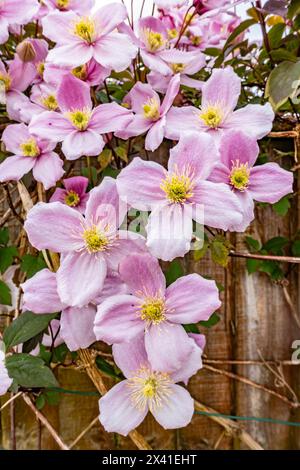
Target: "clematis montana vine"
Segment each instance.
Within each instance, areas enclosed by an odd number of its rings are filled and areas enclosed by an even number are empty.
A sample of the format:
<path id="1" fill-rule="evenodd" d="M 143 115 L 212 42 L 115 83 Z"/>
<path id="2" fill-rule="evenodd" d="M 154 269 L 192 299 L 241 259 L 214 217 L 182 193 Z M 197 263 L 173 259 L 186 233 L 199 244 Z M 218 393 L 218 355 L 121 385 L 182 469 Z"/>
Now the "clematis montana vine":
<path id="1" fill-rule="evenodd" d="M 168 113 L 165 134 L 167 138 L 178 140 L 181 134 L 185 132 L 190 132 L 194 130 L 200 132 L 209 132 L 218 142 L 221 135 L 231 129 L 244 131 L 248 135 L 256 139 L 260 139 L 270 132 L 274 117 L 274 113 L 270 104 L 268 103 L 264 105 L 250 104 L 235 111 L 241 89 L 241 80 L 231 67 L 227 67 L 224 69 L 214 69 L 210 78 L 202 85 L 202 101 L 200 109 L 192 106 L 178 107 L 172 107 Z"/>
<path id="2" fill-rule="evenodd" d="M 185 374 L 184 366 L 175 372 L 171 372 L 167 369 L 158 371 L 149 363 L 143 342 L 137 339 L 129 343 L 115 344 L 113 348 L 114 360 L 127 379 L 119 383 L 106 393 L 99 401 L 100 421 L 107 432 L 116 432 L 125 436 L 142 422 L 149 411 L 164 429 L 172 429 L 184 427 L 191 421 L 194 411 L 194 403 L 188 391 L 175 383 L 182 381 Z"/>
<path id="3" fill-rule="evenodd" d="M 51 197 L 49 202 L 54 202 L 58 201 L 64 204 L 77 210 L 81 213 L 84 213 L 86 208 L 86 204 L 89 196 L 86 192 L 87 188 L 89 182 L 87 178 L 80 176 L 76 176 L 66 179 L 64 179 L 63 182 L 65 189 L 57 188 Z"/>
<path id="4" fill-rule="evenodd" d="M 135 57 L 137 53 L 137 48 L 131 41 L 128 36 L 115 31 L 115 30 L 127 17 L 127 11 L 123 4 L 113 3 L 104 6 L 89 16 L 81 16 L 72 11 L 51 13 L 42 19 L 43 32 L 46 37 L 57 43 L 56 47 L 49 52 L 48 61 L 58 65 L 76 67 L 86 63 L 93 58 L 101 65 L 119 72 L 127 68 Z"/>
<path id="5" fill-rule="evenodd" d="M 237 199 L 230 189 L 224 184 L 211 182 L 207 180 L 219 158 L 213 139 L 209 135 L 202 133 L 191 133 L 183 135 L 180 141 L 170 152 L 167 172 L 162 166 L 155 162 L 144 161 L 136 157 L 120 174 L 117 179 L 118 190 L 122 199 L 135 209 L 152 211 L 146 228 L 147 232 L 147 245 L 151 253 L 155 256 L 166 261 L 182 256 L 189 251 L 191 242 L 193 227 L 193 221 L 213 227 L 227 230 L 242 221 L 242 217 L 240 205 Z"/>
<path id="6" fill-rule="evenodd" d="M 101 134 L 107 133 L 125 128 L 132 119 L 131 113 L 123 107 L 115 103 L 109 103 L 100 105 L 93 109 L 89 86 L 71 74 L 67 74 L 63 78 L 57 92 L 57 102 L 60 109 L 61 113 L 54 111 L 47 111 L 34 117 L 29 126 L 31 132 L 43 138 L 48 138 L 55 142 L 62 142 L 62 149 L 67 159 L 72 160 L 78 159 L 81 155 L 93 156 L 98 155 L 102 150 L 105 144 Z"/>
<path id="7" fill-rule="evenodd" d="M 12 384 L 13 380 L 9 377 L 7 369 L 5 365 L 5 354 L 1 349 L 0 352 L 0 396 L 5 394 L 8 390 Z"/>
<path id="8" fill-rule="evenodd" d="M 37 12 L 39 7 L 38 0 L 1 0 L 0 7 L 0 44 L 5 43 L 9 38 L 9 33 L 8 29 L 10 25 L 23 25 L 29 23 Z"/>
<path id="9" fill-rule="evenodd" d="M 144 84 L 140 82 L 136 83 L 125 99 L 125 103 L 129 105 L 135 114 L 132 120 L 127 127 L 122 130 L 115 133 L 118 137 L 125 139 L 130 137 L 142 134 L 146 132 L 145 146 L 146 150 L 155 151 L 162 142 L 165 134 L 166 118 L 168 112 L 179 90 L 180 82 L 180 77 L 178 73 L 170 80 L 165 97 L 161 104 L 159 95 L 153 90 L 149 84 Z"/>
<path id="10" fill-rule="evenodd" d="M 254 218 L 254 200 L 273 204 L 286 195 L 293 192 L 293 174 L 281 168 L 278 164 L 271 162 L 254 167 L 254 165 L 259 153 L 259 148 L 256 141 L 241 132 L 229 131 L 222 139 L 220 146 L 220 160 L 210 175 L 209 179 L 214 182 L 227 184 L 232 190 L 240 202 L 243 212 L 243 219 L 241 223 L 234 227 L 234 231 L 244 231 Z"/>
<path id="11" fill-rule="evenodd" d="M 6 182 L 12 180 L 18 181 L 27 173 L 32 170 L 33 175 L 36 180 L 42 183 L 46 189 L 55 186 L 56 182 L 64 175 L 63 162 L 57 153 L 53 152 L 56 144 L 48 140 L 43 140 L 33 135 L 25 124 L 12 124 L 7 127 L 3 133 L 2 138 L 7 150 L 15 155 L 6 158 L 0 165 L 0 182 Z"/>
<path id="12" fill-rule="evenodd" d="M 116 271 L 120 260 L 129 253 L 144 251 L 144 239 L 137 234 L 121 230 L 119 228 L 126 214 L 126 205 L 119 200 L 115 180 L 109 177 L 105 177 L 101 185 L 90 191 L 84 218 L 78 211 L 58 202 L 36 204 L 29 212 L 24 226 L 31 244 L 39 249 L 48 249 L 58 253 L 62 253 L 60 266 L 57 272 L 58 292 L 62 302 L 70 306 L 84 306 L 94 299 L 101 291 L 108 271 Z"/>
<path id="13" fill-rule="evenodd" d="M 189 337 L 181 324 L 196 323 L 202 320 L 207 320 L 221 305 L 218 294 L 218 290 L 214 281 L 204 279 L 199 274 L 192 274 L 179 278 L 167 288 L 165 278 L 157 259 L 148 254 L 133 254 L 120 262 L 119 271 L 121 278 L 128 287 L 131 295 L 115 295 L 107 299 L 98 306 L 94 330 L 97 339 L 111 344 L 129 342 L 136 338 L 143 338 L 149 361 L 155 370 L 166 370 L 173 371 L 180 368 L 187 362 L 194 351 L 195 345 L 194 340 Z"/>

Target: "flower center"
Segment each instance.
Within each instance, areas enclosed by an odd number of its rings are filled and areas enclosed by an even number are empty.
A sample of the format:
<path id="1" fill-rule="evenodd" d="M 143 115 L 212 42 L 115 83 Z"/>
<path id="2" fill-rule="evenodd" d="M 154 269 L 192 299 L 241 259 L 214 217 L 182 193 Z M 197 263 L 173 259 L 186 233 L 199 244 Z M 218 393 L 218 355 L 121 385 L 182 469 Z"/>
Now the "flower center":
<path id="1" fill-rule="evenodd" d="M 176 168 L 175 172 L 167 175 L 165 179 L 161 183 L 160 187 L 166 194 L 168 200 L 173 203 L 183 203 L 187 200 L 193 196 L 193 187 L 194 189 L 193 177 L 190 171 L 186 170 L 180 174 Z"/>
<path id="2" fill-rule="evenodd" d="M 164 46 L 166 41 L 161 33 L 155 32 L 149 29 L 150 28 L 145 28 L 147 29 L 144 29 L 144 33 L 146 40 L 147 46 L 150 52 L 155 52 Z"/>
<path id="3" fill-rule="evenodd" d="M 75 191 L 71 190 L 69 191 L 68 191 L 65 197 L 65 202 L 68 206 L 72 207 L 76 207 L 80 202 L 80 198 L 78 194 Z"/>
<path id="4" fill-rule="evenodd" d="M 143 106 L 144 117 L 153 121 L 157 121 L 160 117 L 160 105 L 156 99 L 154 98 L 149 98 L 148 100 Z"/>
<path id="5" fill-rule="evenodd" d="M 174 73 L 179 73 L 183 72 L 185 68 L 185 64 L 179 63 L 172 63 L 174 64 L 170 64 L 170 66 Z"/>
<path id="6" fill-rule="evenodd" d="M 56 0 L 56 3 L 57 7 L 62 9 L 68 7 L 69 3 L 69 0 Z"/>
<path id="7" fill-rule="evenodd" d="M 36 66 L 37 71 L 40 76 L 43 77 L 43 76 L 45 69 L 45 63 L 43 62 L 39 62 Z"/>
<path id="8" fill-rule="evenodd" d="M 87 70 L 86 65 L 82 65 L 77 67 L 73 69 L 72 70 L 72 74 L 76 77 L 82 80 L 85 80 L 87 77 Z"/>
<path id="9" fill-rule="evenodd" d="M 236 189 L 240 191 L 242 191 L 246 190 L 249 184 L 250 173 L 250 169 L 248 167 L 248 163 L 242 164 L 239 163 L 239 160 L 236 160 L 233 164 L 230 175 L 230 184 Z"/>
<path id="10" fill-rule="evenodd" d="M 2 85 L 7 92 L 10 88 L 11 84 L 11 80 L 9 75 L 7 74 L 1 74 L 0 72 L 0 89 Z"/>
<path id="11" fill-rule="evenodd" d="M 86 17 L 82 17 L 79 21 L 75 23 L 74 30 L 74 34 L 82 39 L 88 43 L 92 43 L 94 39 L 95 31 L 95 24 L 90 18 Z"/>
<path id="12" fill-rule="evenodd" d="M 40 150 L 34 138 L 32 138 L 27 141 L 19 145 L 22 152 L 23 156 L 31 157 L 35 158 L 39 156 L 40 152 Z"/>
<path id="13" fill-rule="evenodd" d="M 95 253 L 100 251 L 104 251 L 107 247 L 109 243 L 108 239 L 103 232 L 102 232 L 95 226 L 92 227 L 92 228 L 84 230 L 83 234 L 83 238 L 85 242 L 87 251 L 90 253 Z"/>
<path id="14" fill-rule="evenodd" d="M 223 116 L 221 111 L 219 107 L 214 106 L 210 106 L 201 112 L 199 116 L 204 122 L 207 126 L 215 129 L 216 128 L 220 125 L 223 119 Z"/>
<path id="15" fill-rule="evenodd" d="M 67 116 L 71 122 L 75 127 L 81 131 L 86 130 L 87 127 L 89 122 L 91 113 L 87 110 L 78 110 L 71 112 L 67 113 Z"/>
<path id="16" fill-rule="evenodd" d="M 50 110 L 55 110 L 58 108 L 58 104 L 55 96 L 53 95 L 48 95 L 48 96 L 42 99 L 42 103 L 44 107 Z"/>
<path id="17" fill-rule="evenodd" d="M 168 35 L 169 39 L 175 39 L 178 35 L 178 31 L 174 28 L 172 29 L 168 29 Z"/>
<path id="18" fill-rule="evenodd" d="M 153 371 L 146 367 L 143 367 L 135 373 L 137 374 L 128 380 L 128 386 L 131 390 L 131 399 L 135 407 L 140 410 L 144 410 L 148 404 L 150 411 L 151 411 L 162 406 L 168 399 L 171 393 L 170 385 L 172 385 L 173 381 L 167 373 Z"/>
<path id="19" fill-rule="evenodd" d="M 165 320 L 165 304 L 163 299 L 159 297 L 148 297 L 145 301 L 140 308 L 140 318 L 148 323 L 158 324 Z"/>

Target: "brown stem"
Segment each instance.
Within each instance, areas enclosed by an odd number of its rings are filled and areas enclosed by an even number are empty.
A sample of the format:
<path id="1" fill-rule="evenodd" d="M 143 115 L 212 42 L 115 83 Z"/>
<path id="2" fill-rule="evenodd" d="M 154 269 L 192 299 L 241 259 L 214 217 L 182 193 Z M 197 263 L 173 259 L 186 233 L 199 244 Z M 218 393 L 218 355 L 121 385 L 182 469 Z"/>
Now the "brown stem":
<path id="1" fill-rule="evenodd" d="M 13 214 L 22 225 L 24 221 L 23 219 L 18 212 L 17 212 L 13 202 L 11 196 L 8 186 L 9 185 L 4 184 L 3 186 L 7 196 L 7 201 L 12 213 L 14 213 Z"/>
<path id="2" fill-rule="evenodd" d="M 291 263 L 295 263 L 299 264 L 300 262 L 300 257 L 279 256 L 267 255 L 252 254 L 250 253 L 238 252 L 230 251 L 229 254 L 230 256 L 235 257 L 251 259 L 264 260 L 276 261 L 281 262 Z"/>

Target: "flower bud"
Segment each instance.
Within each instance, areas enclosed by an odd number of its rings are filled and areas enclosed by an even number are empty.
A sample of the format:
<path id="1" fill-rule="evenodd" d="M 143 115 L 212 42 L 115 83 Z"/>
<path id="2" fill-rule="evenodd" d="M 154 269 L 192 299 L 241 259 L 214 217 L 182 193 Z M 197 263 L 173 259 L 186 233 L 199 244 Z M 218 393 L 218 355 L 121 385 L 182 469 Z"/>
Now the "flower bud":
<path id="1" fill-rule="evenodd" d="M 193 0 L 193 6 L 194 6 L 196 11 L 198 14 L 202 14 L 208 10 L 205 6 L 201 0 Z"/>
<path id="2" fill-rule="evenodd" d="M 33 46 L 30 41 L 26 40 L 24 40 L 17 46 L 16 51 L 19 58 L 24 62 L 32 62 L 36 57 L 36 52 Z"/>

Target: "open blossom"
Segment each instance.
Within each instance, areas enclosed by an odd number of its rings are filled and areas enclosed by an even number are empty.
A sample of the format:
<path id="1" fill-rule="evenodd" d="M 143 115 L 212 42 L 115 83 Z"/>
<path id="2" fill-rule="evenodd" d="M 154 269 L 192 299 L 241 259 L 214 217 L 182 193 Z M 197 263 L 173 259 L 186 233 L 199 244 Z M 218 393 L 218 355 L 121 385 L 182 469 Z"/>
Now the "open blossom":
<path id="1" fill-rule="evenodd" d="M 141 18 L 138 22 L 138 26 L 139 44 L 141 57 L 144 63 L 149 69 L 160 73 L 166 76 L 169 72 L 169 67 L 160 56 L 161 52 L 167 50 L 169 45 L 168 30 L 162 21 L 156 18 L 149 16 L 150 17 Z"/>
<path id="2" fill-rule="evenodd" d="M 264 137 L 272 128 L 272 122 L 274 118 L 274 113 L 269 103 L 264 105 L 250 104 L 235 111 L 234 110 L 237 104 L 241 88 L 241 79 L 236 75 L 231 67 L 223 69 L 214 69 L 210 78 L 202 85 L 202 103 L 200 109 L 192 106 L 180 107 L 172 107 L 168 113 L 165 134 L 167 138 L 178 140 L 182 133 L 191 131 L 208 132 L 215 138 L 219 140 L 222 134 L 231 129 L 244 131 L 248 135 L 256 139 Z"/>
<path id="3" fill-rule="evenodd" d="M 142 134 L 146 132 L 145 146 L 146 150 L 155 151 L 162 142 L 165 134 L 166 118 L 168 112 L 179 90 L 180 82 L 180 77 L 178 73 L 171 80 L 168 86 L 165 97 L 161 104 L 159 95 L 152 89 L 150 85 L 137 82 L 126 97 L 124 101 L 128 103 L 135 114 L 132 120 L 127 127 L 123 130 L 116 132 L 116 136 L 126 139 L 130 137 Z"/>
<path id="4" fill-rule="evenodd" d="M 109 76 L 111 72 L 111 68 L 106 68 L 97 63 L 93 58 L 88 63 L 73 68 L 70 66 L 66 67 L 55 65 L 50 63 L 46 63 L 43 75 L 45 82 L 52 85 L 59 86 L 61 82 L 63 77 L 69 72 L 79 79 L 85 82 L 91 86 L 101 85 L 105 79 Z"/>
<path id="5" fill-rule="evenodd" d="M 272 162 L 253 167 L 259 153 L 259 148 L 256 141 L 241 132 L 235 131 L 230 131 L 222 138 L 220 146 L 220 160 L 211 173 L 209 179 L 214 182 L 227 184 L 232 190 L 238 199 L 240 203 L 243 213 L 243 218 L 242 222 L 234 227 L 234 231 L 244 231 L 249 224 L 254 218 L 254 200 L 273 204 L 286 195 L 293 192 L 293 174 L 283 169 L 277 164 Z"/>
<path id="6" fill-rule="evenodd" d="M 194 402 L 188 391 L 175 383 L 182 381 L 185 374 L 185 365 L 175 372 L 167 369 L 157 371 L 149 362 L 143 343 L 139 338 L 129 343 L 115 344 L 113 348 L 114 360 L 127 379 L 112 387 L 99 401 L 100 415 L 99 420 L 107 432 L 116 432 L 125 436 L 142 422 L 149 411 L 164 429 L 173 429 L 187 426 L 192 418 L 194 411 Z"/>
<path id="7" fill-rule="evenodd" d="M 0 165 L 0 182 L 6 182 L 12 180 L 18 181 L 27 173 L 32 170 L 34 178 L 43 184 L 46 190 L 56 184 L 56 182 L 64 175 L 63 162 L 57 153 L 53 152 L 56 144 L 48 140 L 43 140 L 33 135 L 25 124 L 12 124 L 7 127 L 3 133 L 2 138 L 7 151 L 13 153 L 13 156 L 8 157 Z"/>
<path id="8" fill-rule="evenodd" d="M 7 392 L 9 388 L 12 384 L 13 380 L 9 377 L 7 369 L 5 365 L 5 354 L 0 348 L 0 396 L 5 394 Z"/>
<path id="9" fill-rule="evenodd" d="M 39 7 L 39 4 L 37 0 L 1 0 L 0 5 L 0 44 L 4 43 L 9 39 L 9 34 L 8 27 L 11 25 L 23 25 L 29 23 L 37 12 Z"/>
<path id="10" fill-rule="evenodd" d="M 118 175 L 117 182 L 119 194 L 129 205 L 139 210 L 152 210 L 146 229 L 147 233 L 147 245 L 151 253 L 162 260 L 169 261 L 177 257 L 185 255 L 190 249 L 193 227 L 193 221 L 213 227 L 227 230 L 242 221 L 241 211 L 238 200 L 229 188 L 224 184 L 214 183 L 207 180 L 219 158 L 213 139 L 205 133 L 186 133 L 181 138 L 178 144 L 171 150 L 167 171 L 156 162 L 144 161 L 137 157 Z"/>
<path id="11" fill-rule="evenodd" d="M 84 306 L 94 299 L 101 291 L 108 271 L 116 271 L 120 260 L 129 253 L 144 251 L 144 239 L 137 234 L 121 230 L 119 228 L 126 214 L 127 208 L 119 199 L 114 178 L 105 177 L 101 185 L 90 191 L 84 217 L 77 211 L 59 202 L 41 203 L 34 206 L 29 212 L 24 226 L 32 245 L 39 249 L 47 249 L 62 254 L 60 267 L 57 272 L 58 292 L 62 302 L 70 306 Z"/>
<path id="12" fill-rule="evenodd" d="M 89 13 L 94 6 L 95 4 L 95 0 L 43 0 L 43 3 L 48 7 L 50 11 L 53 10 L 68 11 L 70 10 L 75 12 L 79 14 L 85 14 Z"/>
<path id="13" fill-rule="evenodd" d="M 131 113 L 123 107 L 115 103 L 109 103 L 100 105 L 93 109 L 89 85 L 70 74 L 64 76 L 58 89 L 56 98 L 61 113 L 54 111 L 47 111 L 34 117 L 31 122 L 29 127 L 31 131 L 42 138 L 48 138 L 55 142 L 62 142 L 62 150 L 68 160 L 74 160 L 83 155 L 92 156 L 98 155 L 102 150 L 105 144 L 101 134 L 118 130 L 124 128 L 132 119 Z"/>
<path id="14" fill-rule="evenodd" d="M 108 297 L 112 295 L 126 293 L 127 289 L 125 285 L 117 274 L 113 273 L 105 279 L 104 285 L 100 295 L 87 305 L 79 308 L 75 307 L 70 307 L 61 302 L 58 294 L 57 283 L 57 275 L 46 268 L 37 273 L 31 278 L 21 285 L 23 292 L 23 310 L 29 310 L 37 314 L 53 313 L 61 311 L 61 316 L 58 323 L 60 328 L 59 336 L 60 342 L 65 342 L 70 351 L 75 351 L 81 348 L 86 348 L 96 341 L 96 338 L 93 331 L 93 326 L 96 313 L 96 304 L 103 302 Z M 47 346 L 47 339 L 44 335 L 43 344 Z"/>
<path id="15" fill-rule="evenodd" d="M 149 361 L 156 370 L 176 370 L 188 361 L 195 348 L 194 340 L 189 338 L 182 325 L 207 320 L 221 305 L 218 294 L 218 290 L 214 281 L 204 279 L 199 274 L 192 274 L 179 278 L 167 288 L 165 278 L 157 259 L 148 254 L 132 254 L 120 262 L 119 271 L 121 278 L 128 287 L 131 295 L 115 295 L 99 305 L 95 321 L 94 331 L 98 340 L 102 340 L 110 344 L 129 342 L 136 338 L 144 338 L 147 353 Z"/>
<path id="16" fill-rule="evenodd" d="M 51 13 L 44 18 L 42 22 L 43 26 L 43 34 L 57 44 L 55 48 L 50 51 L 48 57 L 48 61 L 58 65 L 76 67 L 84 64 L 93 58 L 101 65 L 107 68 L 111 68 L 118 72 L 127 68 L 135 57 L 137 53 L 137 48 L 131 41 L 128 36 L 115 31 L 115 30 L 127 17 L 127 11 L 123 4 L 112 3 L 104 6 L 89 16 L 81 16 L 72 11 Z"/>
<path id="17" fill-rule="evenodd" d="M 89 196 L 86 192 L 87 188 L 89 182 L 87 178 L 80 176 L 76 176 L 63 180 L 63 184 L 66 189 L 57 188 L 50 199 L 50 202 L 54 202 L 58 201 L 83 213 L 85 212 L 86 204 Z"/>

